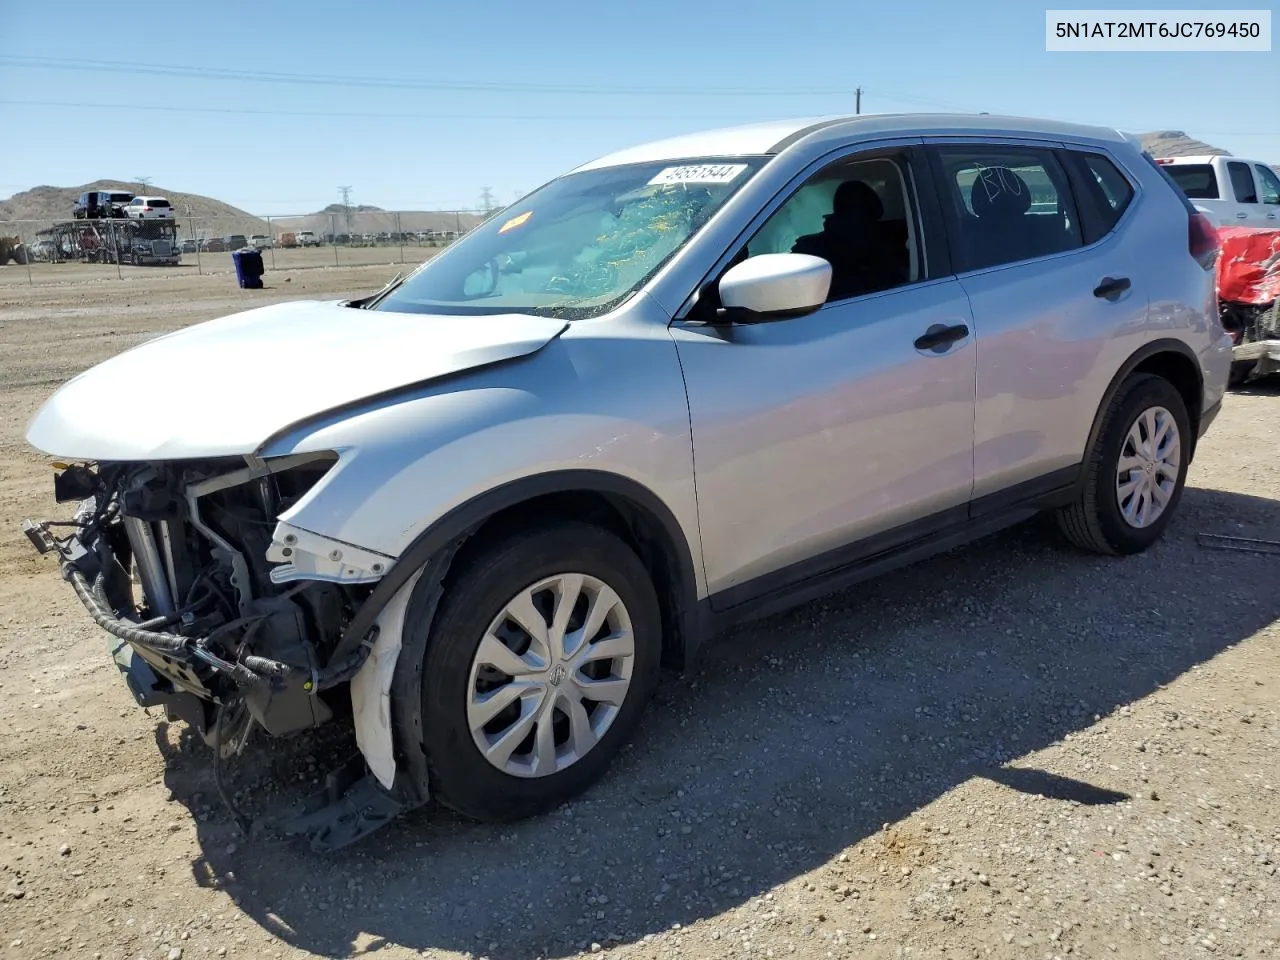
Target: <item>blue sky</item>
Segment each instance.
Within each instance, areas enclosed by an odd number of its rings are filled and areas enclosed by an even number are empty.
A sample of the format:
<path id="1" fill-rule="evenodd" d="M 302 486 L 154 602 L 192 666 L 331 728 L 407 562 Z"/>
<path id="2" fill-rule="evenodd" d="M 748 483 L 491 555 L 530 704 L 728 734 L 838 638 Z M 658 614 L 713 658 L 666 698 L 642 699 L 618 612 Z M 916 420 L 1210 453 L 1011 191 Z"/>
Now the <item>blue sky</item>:
<path id="1" fill-rule="evenodd" d="M 854 112 L 854 88 L 863 87 L 863 112 L 944 111 L 1009 113 L 1102 123 L 1137 132 L 1174 127 L 1240 155 L 1280 163 L 1279 53 L 1046 53 L 1044 5 L 992 0 L 881 3 L 648 0 L 644 3 L 566 0 L 557 3 L 297 0 L 207 4 L 137 0 L 127 5 L 61 0 L 56 3 L 5 3 L 0 34 L 0 197 L 38 184 L 75 185 L 100 177 L 147 178 L 165 188 L 206 194 L 261 214 L 306 213 L 338 200 L 338 185 L 351 185 L 352 202 L 404 209 L 475 207 L 487 186 L 503 204 L 571 166 L 620 146 L 701 128 L 782 117 Z M 77 57 L 132 65 L 77 69 Z"/>

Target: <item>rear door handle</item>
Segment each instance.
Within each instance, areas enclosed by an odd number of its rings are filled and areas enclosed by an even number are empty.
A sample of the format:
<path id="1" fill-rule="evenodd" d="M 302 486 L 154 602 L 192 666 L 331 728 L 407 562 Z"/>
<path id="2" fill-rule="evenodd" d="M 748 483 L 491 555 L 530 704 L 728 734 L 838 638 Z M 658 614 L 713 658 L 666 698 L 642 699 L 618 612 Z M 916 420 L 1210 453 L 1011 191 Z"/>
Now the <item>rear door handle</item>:
<path id="1" fill-rule="evenodd" d="M 914 341 L 915 348 L 919 350 L 932 350 L 942 353 L 941 349 L 968 336 L 969 328 L 964 324 L 947 325 L 941 324 L 934 324 L 929 327 L 926 332 Z"/>
<path id="2" fill-rule="evenodd" d="M 1268 213 L 1266 216 L 1267 219 L 1276 219 L 1276 214 L 1274 213 Z"/>
<path id="3" fill-rule="evenodd" d="M 1095 297 L 1110 299 L 1130 288 L 1132 282 L 1126 277 L 1104 277 L 1098 286 L 1094 288 L 1093 293 Z"/>
<path id="4" fill-rule="evenodd" d="M 1248 215 L 1246 212 L 1239 212 L 1235 215 L 1237 219 L 1246 219 Z"/>

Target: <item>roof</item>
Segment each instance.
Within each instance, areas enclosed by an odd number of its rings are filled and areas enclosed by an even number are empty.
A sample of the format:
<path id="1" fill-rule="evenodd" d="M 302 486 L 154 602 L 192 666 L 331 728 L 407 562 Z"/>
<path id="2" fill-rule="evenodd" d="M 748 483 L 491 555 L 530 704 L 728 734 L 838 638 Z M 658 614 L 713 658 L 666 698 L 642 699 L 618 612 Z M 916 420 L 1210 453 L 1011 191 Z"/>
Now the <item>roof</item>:
<path id="1" fill-rule="evenodd" d="M 739 156 L 772 154 L 801 139 L 825 131 L 842 135 L 853 134 L 875 136 L 935 134 L 1019 134 L 1080 137 L 1116 142 L 1126 138 L 1113 128 L 1034 118 L 986 115 L 938 114 L 916 114 L 908 113 L 802 118 L 707 130 L 634 146 L 603 156 L 578 167 L 576 171 L 634 163 L 653 162 L 698 157 Z"/>

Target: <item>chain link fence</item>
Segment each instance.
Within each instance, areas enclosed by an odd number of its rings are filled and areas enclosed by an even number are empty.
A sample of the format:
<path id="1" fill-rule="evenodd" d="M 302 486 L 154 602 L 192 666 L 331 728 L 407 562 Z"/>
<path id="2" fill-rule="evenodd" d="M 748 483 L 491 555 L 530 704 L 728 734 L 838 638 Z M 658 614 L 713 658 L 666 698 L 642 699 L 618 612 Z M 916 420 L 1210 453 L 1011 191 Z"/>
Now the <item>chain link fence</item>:
<path id="1" fill-rule="evenodd" d="M 233 272 L 232 251 L 250 247 L 260 249 L 267 271 L 393 264 L 417 265 L 482 222 L 484 216 L 473 211 L 370 211 L 353 209 L 336 212 L 273 217 L 186 217 L 179 211 L 174 219 L 85 219 L 0 221 L 0 284 L 45 282 L 49 280 L 121 278 L 157 272 L 197 275 Z"/>

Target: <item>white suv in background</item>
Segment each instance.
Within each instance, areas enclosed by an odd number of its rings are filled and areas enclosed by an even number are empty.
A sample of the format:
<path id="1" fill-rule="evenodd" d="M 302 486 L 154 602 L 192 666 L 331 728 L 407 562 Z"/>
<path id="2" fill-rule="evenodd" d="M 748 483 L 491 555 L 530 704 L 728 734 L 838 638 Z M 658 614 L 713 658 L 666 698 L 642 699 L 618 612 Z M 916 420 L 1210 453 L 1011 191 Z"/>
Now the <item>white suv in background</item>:
<path id="1" fill-rule="evenodd" d="M 128 217 L 132 219 L 174 219 L 173 209 L 170 203 L 166 198 L 157 196 L 139 196 L 133 198 L 123 209 Z"/>
<path id="2" fill-rule="evenodd" d="M 1206 155 L 1157 159 L 1198 210 L 1206 214 L 1219 226 L 1244 226 L 1280 229 L 1280 177 L 1273 168 L 1262 162 L 1229 156 Z"/>

